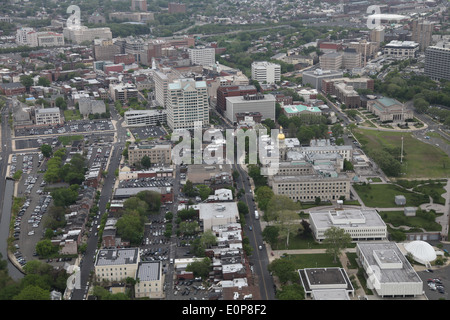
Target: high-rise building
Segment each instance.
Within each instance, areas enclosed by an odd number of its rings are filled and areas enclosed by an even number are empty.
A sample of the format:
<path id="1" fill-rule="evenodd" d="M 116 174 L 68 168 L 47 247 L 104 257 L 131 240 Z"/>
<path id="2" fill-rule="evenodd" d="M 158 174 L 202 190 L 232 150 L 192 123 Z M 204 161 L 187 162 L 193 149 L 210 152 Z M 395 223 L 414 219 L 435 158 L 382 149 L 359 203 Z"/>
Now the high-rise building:
<path id="1" fill-rule="evenodd" d="M 245 113 L 259 112 L 262 116 L 262 120 L 269 119 L 275 120 L 275 108 L 276 100 L 275 96 L 269 94 L 265 95 L 260 93 L 253 95 L 249 95 L 229 97 L 226 98 L 226 110 L 225 115 L 229 120 L 233 122 L 237 122 L 236 114 Z"/>
<path id="2" fill-rule="evenodd" d="M 320 68 L 323 70 L 338 70 L 342 68 L 342 64 L 343 56 L 342 52 L 329 52 L 331 53 L 326 53 L 320 56 Z"/>
<path id="3" fill-rule="evenodd" d="M 186 6 L 185 4 L 175 3 L 169 3 L 168 6 L 168 12 L 169 14 L 180 13 L 186 13 Z"/>
<path id="4" fill-rule="evenodd" d="M 120 48 L 113 43 L 112 39 L 94 39 L 93 51 L 95 60 L 98 61 L 104 60 L 109 61 L 113 61 L 115 55 L 119 54 L 121 52 Z"/>
<path id="5" fill-rule="evenodd" d="M 278 64 L 272 63 L 265 61 L 259 62 L 252 62 L 251 68 L 252 80 L 256 80 L 260 83 L 274 84 L 276 82 L 280 81 L 281 77 L 281 66 Z"/>
<path id="6" fill-rule="evenodd" d="M 215 61 L 215 48 L 202 46 L 198 46 L 200 47 L 193 48 L 189 48 L 188 51 L 190 60 L 192 65 L 210 66 L 214 65 Z"/>
<path id="7" fill-rule="evenodd" d="M 414 20 L 411 25 L 412 29 L 412 41 L 417 42 L 419 45 L 419 50 L 423 52 L 431 43 L 433 27 L 433 23 L 425 20 Z"/>
<path id="8" fill-rule="evenodd" d="M 180 73 L 174 69 L 168 68 L 163 68 L 158 70 L 154 70 L 153 74 L 153 78 L 155 85 L 155 98 L 156 102 L 159 106 L 166 107 L 166 104 L 168 92 L 168 85 L 172 82 L 177 79 L 182 78 Z"/>
<path id="9" fill-rule="evenodd" d="M 180 129 L 193 129 L 199 126 L 204 126 L 209 124 L 209 104 L 208 99 L 207 86 L 205 81 L 196 81 L 193 79 L 179 79 L 174 82 L 168 84 L 167 103 L 167 119 L 169 127 L 173 130 Z"/>
<path id="10" fill-rule="evenodd" d="M 435 46 L 430 46 L 426 49 L 425 54 L 425 64 L 424 71 L 427 76 L 434 80 L 438 80 L 443 79 L 450 80 L 450 43 L 441 42 Z"/>
<path id="11" fill-rule="evenodd" d="M 383 27 L 379 26 L 371 30 L 370 35 L 370 41 L 378 43 L 384 42 L 385 30 Z"/>
<path id="12" fill-rule="evenodd" d="M 147 1 L 145 0 L 132 0 L 131 3 L 131 11 L 147 11 Z"/>

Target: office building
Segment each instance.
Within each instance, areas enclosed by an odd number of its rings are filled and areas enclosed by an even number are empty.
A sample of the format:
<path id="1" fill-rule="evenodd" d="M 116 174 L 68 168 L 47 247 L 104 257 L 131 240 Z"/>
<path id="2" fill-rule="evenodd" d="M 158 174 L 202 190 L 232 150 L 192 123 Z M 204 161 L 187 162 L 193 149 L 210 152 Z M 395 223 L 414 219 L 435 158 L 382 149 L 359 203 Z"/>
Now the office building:
<path id="1" fill-rule="evenodd" d="M 411 22 L 412 31 L 411 40 L 419 44 L 419 51 L 424 52 L 427 47 L 431 44 L 433 28 L 434 26 L 432 22 L 424 20 L 415 20 Z"/>
<path id="2" fill-rule="evenodd" d="M 131 110 L 124 113 L 124 117 L 126 125 L 130 127 L 147 126 L 158 126 L 167 123 L 167 110 Z"/>
<path id="3" fill-rule="evenodd" d="M 387 227 L 383 220 L 375 209 L 367 209 L 363 210 L 357 209 L 335 209 L 319 211 L 310 210 L 310 220 L 309 218 L 312 233 L 316 241 L 320 242 L 324 240 L 326 231 L 332 227 L 337 227 L 345 230 L 345 232 L 349 234 L 353 241 L 366 241 L 387 240 Z"/>
<path id="4" fill-rule="evenodd" d="M 131 11 L 147 11 L 147 0 L 131 0 Z"/>
<path id="5" fill-rule="evenodd" d="M 245 113 L 259 112 L 262 116 L 262 120 L 269 119 L 275 120 L 275 109 L 276 99 L 274 95 L 257 93 L 253 95 L 235 96 L 225 98 L 226 102 L 226 109 L 225 114 L 226 118 L 233 122 L 237 122 L 236 114 Z"/>
<path id="6" fill-rule="evenodd" d="M 155 85 L 155 101 L 157 105 L 162 107 L 166 107 L 166 103 L 167 99 L 169 82 L 170 83 L 174 81 L 183 77 L 177 70 L 170 68 L 164 68 L 158 69 L 153 71 L 153 78 Z"/>
<path id="7" fill-rule="evenodd" d="M 281 65 L 264 61 L 263 61 L 261 62 L 253 62 L 251 66 L 251 78 L 257 81 L 261 84 L 273 84 L 281 80 Z"/>
<path id="8" fill-rule="evenodd" d="M 425 54 L 425 65 L 424 69 L 425 75 L 429 77 L 434 80 L 439 80 L 441 79 L 450 80 L 450 43 L 442 42 L 434 46 L 430 46 L 426 49 Z"/>
<path id="9" fill-rule="evenodd" d="M 385 35 L 385 31 L 384 27 L 380 26 L 377 27 L 371 30 L 370 35 L 370 41 L 373 42 L 380 43 L 384 42 Z"/>
<path id="10" fill-rule="evenodd" d="M 164 290 L 164 284 L 165 276 L 162 271 L 163 270 L 161 261 L 145 261 L 145 262 L 139 262 L 136 277 L 137 281 L 135 285 L 135 297 L 140 298 L 161 299 L 165 297 Z"/>
<path id="11" fill-rule="evenodd" d="M 98 251 L 94 265 L 96 279 L 100 282 L 104 280 L 106 281 L 117 282 L 123 281 L 127 278 L 136 278 L 136 274 L 140 260 L 139 249 L 137 248 L 125 248 L 121 249 L 102 249 Z"/>
<path id="12" fill-rule="evenodd" d="M 54 108 L 50 108 L 38 109 L 35 110 L 35 121 L 36 125 L 44 125 L 55 124 L 59 124 L 63 123 L 61 116 L 61 113 L 59 108 L 55 107 Z"/>
<path id="13" fill-rule="evenodd" d="M 226 98 L 229 97 L 236 96 L 253 95 L 257 93 L 256 87 L 252 85 L 243 85 L 235 86 L 222 86 L 218 87 L 217 92 L 217 100 L 216 109 L 222 114 L 224 114 L 226 110 Z"/>
<path id="14" fill-rule="evenodd" d="M 202 46 L 198 46 L 198 47 L 188 49 L 189 58 L 191 62 L 191 64 L 196 65 L 207 66 L 211 66 L 215 64 L 215 48 Z"/>
<path id="15" fill-rule="evenodd" d="M 396 243 L 392 242 L 358 242 L 356 248 L 356 254 L 358 262 L 363 268 L 366 276 L 367 286 L 381 298 L 396 298 L 415 297 L 423 295 L 423 282 Z"/>
<path id="16" fill-rule="evenodd" d="M 419 43 L 412 41 L 404 41 L 392 40 L 391 42 L 384 46 L 383 50 L 383 54 L 388 57 L 391 57 L 401 59 L 408 59 L 415 58 L 417 53 L 419 49 Z"/>
<path id="17" fill-rule="evenodd" d="M 85 26 L 81 26 L 75 29 L 73 28 L 64 28 L 63 31 L 64 38 L 71 42 L 75 44 L 80 44 L 83 42 L 88 41 L 90 42 L 97 38 L 98 39 L 112 39 L 112 33 L 109 27 L 97 28 L 88 28 Z"/>
<path id="18" fill-rule="evenodd" d="M 94 59 L 97 61 L 113 61 L 115 55 L 120 54 L 120 48 L 113 43 L 112 39 L 94 39 L 93 50 L 94 55 Z"/>
<path id="19" fill-rule="evenodd" d="M 320 92 L 322 91 L 322 80 L 326 79 L 341 78 L 343 77 L 343 73 L 342 71 L 332 70 L 327 70 L 317 69 L 313 71 L 307 71 L 303 72 L 302 79 L 302 83 L 304 86 L 308 85 Z"/>
<path id="20" fill-rule="evenodd" d="M 179 79 L 174 82 L 168 84 L 167 99 L 167 121 L 169 126 L 172 130 L 181 129 L 193 129 L 199 126 L 205 126 L 209 124 L 209 103 L 208 99 L 207 86 L 205 81 L 196 81 L 193 79 Z"/>
<path id="21" fill-rule="evenodd" d="M 186 13 L 186 5 L 184 4 L 179 3 L 175 3 L 169 2 L 168 7 L 168 12 L 169 14 L 182 13 Z"/>
<path id="22" fill-rule="evenodd" d="M 104 101 L 102 100 L 97 100 L 89 98 L 83 97 L 78 100 L 80 114 L 84 116 L 88 116 L 90 114 L 99 114 L 106 113 L 106 106 Z"/>
<path id="23" fill-rule="evenodd" d="M 130 83 L 120 83 L 118 84 L 110 84 L 110 88 L 109 89 L 111 97 L 114 101 L 120 101 L 123 103 L 127 102 L 129 98 L 138 98 L 138 90 L 137 90 L 135 85 Z"/>
<path id="24" fill-rule="evenodd" d="M 319 57 L 320 63 L 320 68 L 323 70 L 338 70 L 342 68 L 343 56 L 342 52 L 330 52 L 324 54 Z"/>
<path id="25" fill-rule="evenodd" d="M 134 164 L 140 163 L 140 162 L 144 156 L 148 156 L 152 164 L 171 164 L 171 144 L 158 144 L 150 142 L 141 142 L 139 143 L 134 143 L 128 146 L 128 159 L 129 163 Z"/>
<path id="26" fill-rule="evenodd" d="M 63 35 L 58 33 L 45 31 L 43 32 L 37 32 L 32 28 L 26 28 L 22 27 L 16 31 L 16 44 L 21 45 L 32 47 L 43 47 L 60 46 L 64 45 L 64 39 Z"/>

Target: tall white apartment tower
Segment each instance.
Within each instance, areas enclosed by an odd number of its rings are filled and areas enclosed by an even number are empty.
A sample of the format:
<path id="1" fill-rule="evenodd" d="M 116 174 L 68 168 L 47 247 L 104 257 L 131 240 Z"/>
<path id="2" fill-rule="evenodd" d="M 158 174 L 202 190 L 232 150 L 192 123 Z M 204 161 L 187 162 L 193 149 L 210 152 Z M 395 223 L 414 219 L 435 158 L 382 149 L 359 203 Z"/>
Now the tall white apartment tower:
<path id="1" fill-rule="evenodd" d="M 265 61 L 259 62 L 253 62 L 251 66 L 252 79 L 257 81 L 262 84 L 263 83 L 272 84 L 281 80 L 281 65 L 272 63 Z"/>
<path id="2" fill-rule="evenodd" d="M 181 129 L 195 129 L 200 122 L 203 126 L 209 124 L 209 104 L 208 99 L 207 86 L 205 81 L 196 81 L 193 79 L 180 79 L 168 84 L 168 89 L 166 105 L 167 109 L 167 121 L 169 126 L 172 130 Z"/>

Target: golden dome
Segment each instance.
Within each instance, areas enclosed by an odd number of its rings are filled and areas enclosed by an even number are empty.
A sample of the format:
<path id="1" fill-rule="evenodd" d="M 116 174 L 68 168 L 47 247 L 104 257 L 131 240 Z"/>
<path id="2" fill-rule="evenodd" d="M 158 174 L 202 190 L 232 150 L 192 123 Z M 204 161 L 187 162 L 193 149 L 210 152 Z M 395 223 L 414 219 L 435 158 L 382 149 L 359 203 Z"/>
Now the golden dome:
<path id="1" fill-rule="evenodd" d="M 278 140 L 283 140 L 285 139 L 285 135 L 284 134 L 281 125 L 280 128 L 280 133 L 278 135 Z"/>

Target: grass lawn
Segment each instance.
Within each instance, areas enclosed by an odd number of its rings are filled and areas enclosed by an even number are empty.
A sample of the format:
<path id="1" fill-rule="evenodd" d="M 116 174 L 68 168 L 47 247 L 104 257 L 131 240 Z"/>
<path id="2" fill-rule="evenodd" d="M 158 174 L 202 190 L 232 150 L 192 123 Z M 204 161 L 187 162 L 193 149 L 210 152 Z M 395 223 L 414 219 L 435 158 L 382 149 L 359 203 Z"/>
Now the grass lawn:
<path id="1" fill-rule="evenodd" d="M 328 247 L 324 244 L 321 244 L 315 241 L 311 233 L 310 235 L 301 237 L 296 235 L 291 235 L 289 241 L 289 247 L 286 246 L 286 238 L 284 237 L 279 239 L 277 243 L 271 247 L 274 250 L 284 250 L 307 249 L 325 249 Z M 350 243 L 348 247 L 352 248 L 356 247 L 356 243 Z"/>
<path id="2" fill-rule="evenodd" d="M 442 227 L 440 224 L 434 221 L 429 221 L 423 218 L 418 216 L 410 217 L 406 217 L 403 211 L 383 211 L 379 214 L 385 222 L 391 224 L 395 227 L 406 226 L 418 229 L 422 228 L 429 232 L 436 231 L 441 231 Z"/>
<path id="3" fill-rule="evenodd" d="M 411 133 L 403 132 L 391 132 L 372 130 L 357 128 L 352 132 L 362 145 L 364 150 L 370 150 L 381 149 L 385 146 L 396 147 L 401 147 L 401 139 L 403 135 L 404 147 L 404 156 L 402 168 L 403 173 L 402 178 L 412 179 L 417 178 L 437 178 L 450 177 L 450 158 L 442 150 L 435 146 L 423 142 L 413 137 Z"/>
<path id="4" fill-rule="evenodd" d="M 335 264 L 332 257 L 334 256 L 325 253 L 321 254 L 289 254 L 283 259 L 288 259 L 292 261 L 296 265 L 296 269 L 313 268 L 338 267 L 342 267 L 339 258 Z M 346 253 L 341 253 L 344 254 Z"/>
<path id="5" fill-rule="evenodd" d="M 64 116 L 66 121 L 75 120 L 82 120 L 83 118 L 80 113 L 79 110 L 64 110 Z"/>
<path id="6" fill-rule="evenodd" d="M 81 135 L 73 135 L 71 136 L 59 136 L 58 139 L 62 144 L 63 146 L 71 144 L 72 141 L 78 140 L 82 140 L 85 138 Z"/>
<path id="7" fill-rule="evenodd" d="M 430 202 L 428 196 L 421 194 L 417 194 L 392 184 L 382 184 L 360 185 L 356 184 L 352 185 L 365 205 L 371 207 L 387 208 L 394 207 L 398 207 L 395 203 L 395 195 L 404 195 L 406 199 L 406 206 L 418 206 L 421 204 Z"/>
<path id="8" fill-rule="evenodd" d="M 372 177 L 368 178 L 368 180 L 372 180 L 372 182 L 382 182 L 381 178 L 377 177 Z"/>

